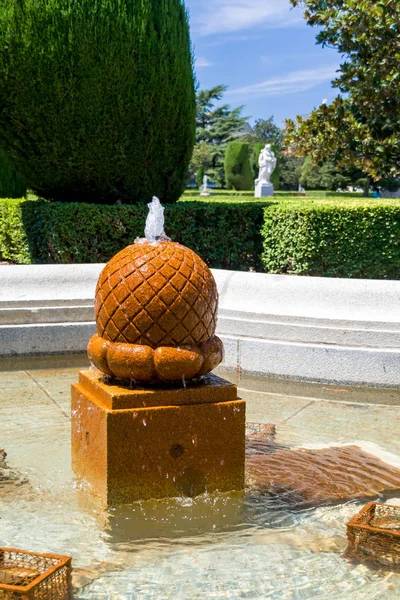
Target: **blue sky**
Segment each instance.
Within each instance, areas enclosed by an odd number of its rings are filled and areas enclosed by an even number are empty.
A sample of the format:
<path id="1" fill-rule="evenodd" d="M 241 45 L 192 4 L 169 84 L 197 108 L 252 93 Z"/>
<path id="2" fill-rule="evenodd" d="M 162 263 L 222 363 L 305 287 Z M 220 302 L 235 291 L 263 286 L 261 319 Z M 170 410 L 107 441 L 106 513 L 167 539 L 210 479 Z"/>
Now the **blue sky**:
<path id="1" fill-rule="evenodd" d="M 338 93 L 330 84 L 341 61 L 338 52 L 315 44 L 315 36 L 317 31 L 306 24 L 301 9 L 292 9 L 289 0 L 185 0 L 190 14 L 191 32 L 196 59 L 196 72 L 201 89 L 224 83 L 230 87 L 223 100 L 233 106 L 245 104 L 244 115 L 251 117 L 250 122 L 273 115 L 277 124 L 281 127 L 285 118 L 308 113 L 325 99 L 329 101 Z"/>

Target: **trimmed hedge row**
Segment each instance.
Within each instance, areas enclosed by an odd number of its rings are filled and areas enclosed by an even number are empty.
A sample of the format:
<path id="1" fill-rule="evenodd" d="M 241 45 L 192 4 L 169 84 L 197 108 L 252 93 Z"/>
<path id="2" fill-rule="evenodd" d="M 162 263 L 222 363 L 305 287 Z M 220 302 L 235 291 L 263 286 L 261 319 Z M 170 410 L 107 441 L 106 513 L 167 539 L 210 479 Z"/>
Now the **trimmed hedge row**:
<path id="1" fill-rule="evenodd" d="M 272 273 L 287 273 L 318 276 L 354 278 L 400 279 L 400 202 L 387 202 L 359 201 L 352 204 L 315 200 L 308 203 L 294 202 L 271 206 L 265 210 L 264 225 L 262 231 L 264 248 L 262 256 L 263 270 Z"/>
<path id="2" fill-rule="evenodd" d="M 340 192 L 314 191 L 316 190 L 302 192 L 294 191 L 287 191 L 275 190 L 274 197 L 307 197 L 319 199 L 324 198 L 336 198 L 341 200 L 346 199 L 353 200 L 357 198 L 364 198 L 363 194 L 358 192 Z M 246 197 L 254 198 L 254 191 L 241 191 L 222 189 L 211 189 L 211 200 L 215 197 L 220 197 L 224 196 L 241 198 Z M 182 197 L 184 198 L 191 197 L 198 199 L 200 193 L 198 189 L 186 189 Z"/>
<path id="3" fill-rule="evenodd" d="M 184 201 L 165 207 L 166 229 L 172 239 L 190 247 L 201 256 L 211 267 L 236 270 L 255 270 L 276 273 L 338 277 L 400 279 L 400 201 L 389 199 L 324 200 L 291 198 L 266 202 L 213 201 L 204 202 Z M 53 203 L 41 200 L 0 200 L 0 259 L 20 263 L 59 263 L 104 262 L 143 233 L 147 210 L 146 206 L 112 206 L 77 203 Z"/>
<path id="4" fill-rule="evenodd" d="M 41 200 L 0 200 L 0 258 L 21 264 L 38 263 L 84 263 L 107 262 L 116 252 L 143 235 L 148 208 L 144 205 L 130 206 L 114 206 L 77 203 L 60 203 Z M 263 221 L 263 213 L 266 203 L 252 203 L 242 204 L 226 203 L 182 202 L 165 206 L 166 232 L 173 240 L 188 246 L 196 252 L 213 268 L 238 270 L 261 269 L 262 238 L 260 233 Z"/>

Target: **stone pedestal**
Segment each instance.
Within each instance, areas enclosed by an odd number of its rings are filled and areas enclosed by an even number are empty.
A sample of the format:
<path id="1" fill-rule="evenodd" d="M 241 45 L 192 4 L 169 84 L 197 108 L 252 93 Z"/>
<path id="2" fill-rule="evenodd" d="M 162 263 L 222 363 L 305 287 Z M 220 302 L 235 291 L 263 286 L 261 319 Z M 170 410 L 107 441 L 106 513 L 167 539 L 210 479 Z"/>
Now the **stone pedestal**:
<path id="1" fill-rule="evenodd" d="M 260 182 L 256 182 L 255 185 L 255 196 L 256 198 L 273 196 L 274 192 L 274 188 L 273 184 L 271 184 Z"/>
<path id="2" fill-rule="evenodd" d="M 102 374 L 94 370 L 80 372 L 79 383 L 72 386 L 72 462 L 75 473 L 89 483 L 94 492 L 101 496 L 107 506 L 144 499 L 183 496 L 193 496 L 206 492 L 240 490 L 244 488 L 245 441 L 245 402 L 237 398 L 236 386 L 214 375 L 205 376 L 203 382 L 176 389 L 132 389 L 104 383 Z"/>

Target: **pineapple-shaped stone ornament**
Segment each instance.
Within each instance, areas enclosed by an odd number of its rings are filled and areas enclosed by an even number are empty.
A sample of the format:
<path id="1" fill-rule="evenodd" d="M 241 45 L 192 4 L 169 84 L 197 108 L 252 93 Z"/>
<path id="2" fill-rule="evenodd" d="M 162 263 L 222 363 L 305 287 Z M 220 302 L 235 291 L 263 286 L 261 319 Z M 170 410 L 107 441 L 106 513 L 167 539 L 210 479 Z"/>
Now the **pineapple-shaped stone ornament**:
<path id="1" fill-rule="evenodd" d="M 114 256 L 107 264 L 100 275 L 96 290 L 95 305 L 97 332 L 91 339 L 88 346 L 88 356 L 92 363 L 104 373 L 119 379 L 147 383 L 151 382 L 188 380 L 208 373 L 220 363 L 223 357 L 223 346 L 221 340 L 215 336 L 218 302 L 218 295 L 215 280 L 209 268 L 196 253 L 184 246 L 169 240 L 164 233 L 163 209 L 158 199 L 153 197 L 145 230 L 147 238 L 138 240 Z"/>

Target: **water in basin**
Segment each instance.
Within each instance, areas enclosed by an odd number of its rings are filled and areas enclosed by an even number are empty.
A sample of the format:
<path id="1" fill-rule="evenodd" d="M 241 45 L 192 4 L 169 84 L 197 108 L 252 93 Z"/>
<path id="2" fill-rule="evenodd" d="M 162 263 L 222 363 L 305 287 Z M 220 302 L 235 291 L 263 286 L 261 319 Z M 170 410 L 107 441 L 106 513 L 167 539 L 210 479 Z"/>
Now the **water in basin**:
<path id="1" fill-rule="evenodd" d="M 75 596 L 78 600 L 118 600 L 222 598 L 272 599 L 398 599 L 400 592 L 400 575 L 371 570 L 363 565 L 352 565 L 342 556 L 346 545 L 346 523 L 366 501 L 360 500 L 316 507 L 287 502 L 278 494 L 262 494 L 249 486 L 245 492 L 161 501 L 149 501 L 104 511 L 81 484 L 74 479 L 70 464 L 70 384 L 77 380 L 78 369 L 87 365 L 82 357 L 60 357 L 56 359 L 10 360 L 1 362 L 0 446 L 7 451 L 7 468 L 0 471 L 0 545 L 73 556 Z M 312 448 L 353 443 L 395 465 L 400 465 L 400 399 L 398 390 L 375 390 L 284 382 L 219 372 L 239 385 L 239 395 L 247 400 L 247 419 L 252 422 L 277 424 L 275 444 L 281 448 Z"/>

